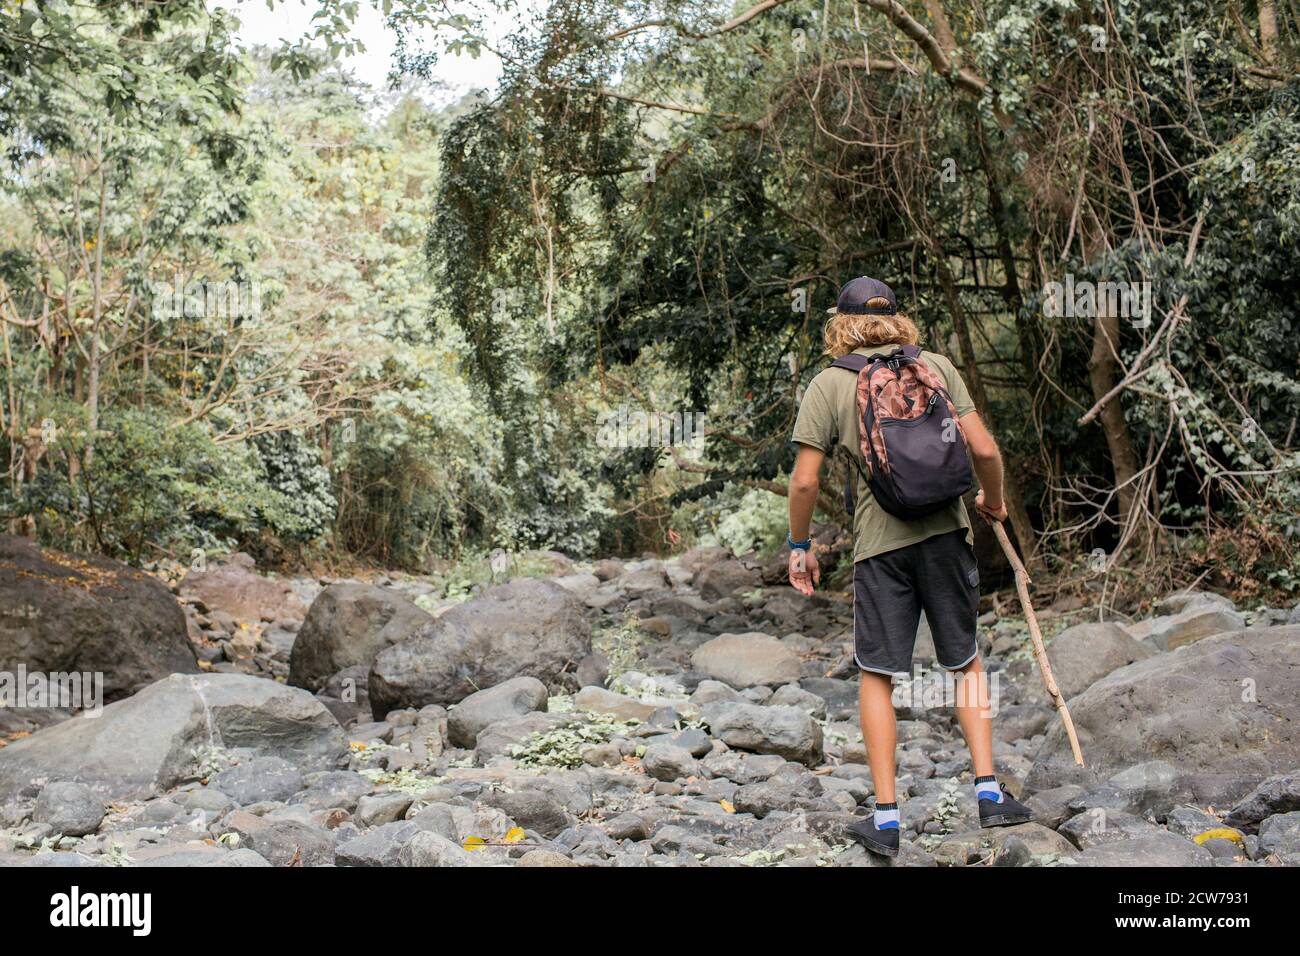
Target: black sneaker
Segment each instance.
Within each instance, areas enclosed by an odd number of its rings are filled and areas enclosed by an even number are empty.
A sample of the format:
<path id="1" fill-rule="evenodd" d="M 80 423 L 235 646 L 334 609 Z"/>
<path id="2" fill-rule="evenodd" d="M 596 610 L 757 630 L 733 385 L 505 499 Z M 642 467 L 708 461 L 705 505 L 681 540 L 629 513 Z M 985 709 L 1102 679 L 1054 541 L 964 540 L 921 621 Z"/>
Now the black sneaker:
<path id="1" fill-rule="evenodd" d="M 848 825 L 846 829 L 848 836 L 871 852 L 881 856 L 893 858 L 899 855 L 899 828 L 877 829 L 871 816 Z"/>
<path id="2" fill-rule="evenodd" d="M 984 828 L 1015 825 L 1032 821 L 1033 817 L 1032 811 L 1012 797 L 1006 790 L 1005 785 L 1000 785 L 1002 793 L 1002 801 L 998 802 L 985 798 L 979 800 L 980 827 Z"/>

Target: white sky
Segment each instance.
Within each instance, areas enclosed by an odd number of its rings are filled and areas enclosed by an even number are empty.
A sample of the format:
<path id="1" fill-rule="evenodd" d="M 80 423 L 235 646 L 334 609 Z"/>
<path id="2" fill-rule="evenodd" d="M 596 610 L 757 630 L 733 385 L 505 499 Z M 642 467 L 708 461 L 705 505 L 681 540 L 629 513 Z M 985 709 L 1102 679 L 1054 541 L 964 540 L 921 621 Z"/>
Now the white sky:
<path id="1" fill-rule="evenodd" d="M 218 0 L 213 6 L 232 11 L 240 18 L 239 40 L 247 44 L 260 43 L 273 47 L 285 40 L 297 40 L 311 31 L 311 19 L 317 8 L 314 0 L 277 0 L 273 9 L 268 9 L 266 0 Z M 392 61 L 395 37 L 386 29 L 381 12 L 367 0 L 360 0 L 358 16 L 353 25 L 353 34 L 366 48 L 363 54 L 348 58 L 343 62 L 361 80 L 377 90 L 384 89 Z M 493 87 L 500 75 L 500 62 L 490 53 L 484 52 L 477 60 L 466 55 L 441 57 L 432 74 L 447 85 L 455 96 L 477 89 Z M 493 40 L 509 27 L 512 17 L 490 25 L 488 33 Z"/>

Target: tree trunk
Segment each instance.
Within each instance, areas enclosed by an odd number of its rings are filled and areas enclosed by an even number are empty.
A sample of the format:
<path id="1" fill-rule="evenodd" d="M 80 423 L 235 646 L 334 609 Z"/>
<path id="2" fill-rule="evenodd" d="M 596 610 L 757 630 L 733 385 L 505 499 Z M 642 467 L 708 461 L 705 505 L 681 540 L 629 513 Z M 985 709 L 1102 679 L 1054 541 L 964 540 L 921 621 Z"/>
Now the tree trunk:
<path id="1" fill-rule="evenodd" d="M 1138 471 L 1137 457 L 1123 412 L 1122 404 L 1117 397 L 1105 404 L 1098 416 L 1110 455 L 1118 503 L 1118 521 L 1121 529 L 1127 526 L 1133 514 L 1137 491 L 1135 479 Z M 1089 375 L 1094 401 L 1098 401 L 1107 395 L 1118 382 L 1118 347 L 1120 331 L 1120 322 L 1117 316 L 1105 314 L 1107 310 L 1099 302 L 1098 313 L 1094 321 L 1091 356 L 1088 363 Z"/>
<path id="2" fill-rule="evenodd" d="M 1274 0 L 1258 0 L 1258 10 L 1260 45 L 1266 59 L 1271 63 L 1277 63 L 1278 28 Z"/>

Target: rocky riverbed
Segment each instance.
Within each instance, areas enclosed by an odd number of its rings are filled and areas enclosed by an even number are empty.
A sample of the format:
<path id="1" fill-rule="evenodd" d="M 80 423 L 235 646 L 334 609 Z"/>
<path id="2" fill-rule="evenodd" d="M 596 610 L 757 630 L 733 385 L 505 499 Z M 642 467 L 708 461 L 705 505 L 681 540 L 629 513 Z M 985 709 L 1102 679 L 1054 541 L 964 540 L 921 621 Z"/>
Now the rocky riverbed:
<path id="1" fill-rule="evenodd" d="M 363 581 L 271 578 L 242 557 L 176 579 L 36 548 L 24 540 L 0 536 L 0 671 L 102 670 L 107 704 L 95 718 L 49 707 L 0 707 L 0 864 L 18 866 L 480 866 L 961 866 L 1300 865 L 1300 609 L 1237 608 L 1224 596 L 1199 592 L 1171 595 L 1145 621 L 1100 622 L 1095 607 L 1042 612 L 1057 678 L 1067 696 L 1089 766 L 1078 769 L 1033 665 L 1018 606 L 980 617 L 980 640 L 996 695 L 995 760 L 999 778 L 1037 813 L 1033 824 L 978 830 L 969 763 L 922 623 L 913 678 L 899 690 L 899 789 L 904 835 L 901 857 L 887 865 L 845 841 L 843 827 L 871 808 L 874 792 L 858 725 L 849 596 L 825 591 L 806 601 L 780 582 L 780 565 L 745 562 L 720 549 L 697 549 L 670 560 L 575 562 L 553 552 L 530 555 L 529 572 L 451 599 L 429 579 L 395 576 Z"/>

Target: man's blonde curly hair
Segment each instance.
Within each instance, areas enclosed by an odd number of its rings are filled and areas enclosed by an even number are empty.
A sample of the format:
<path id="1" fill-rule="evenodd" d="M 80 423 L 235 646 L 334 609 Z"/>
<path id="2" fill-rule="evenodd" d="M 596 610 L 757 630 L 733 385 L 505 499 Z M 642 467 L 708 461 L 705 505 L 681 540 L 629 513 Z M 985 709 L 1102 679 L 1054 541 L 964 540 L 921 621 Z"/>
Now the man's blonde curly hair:
<path id="1" fill-rule="evenodd" d="M 887 315 L 841 313 L 836 311 L 827 322 L 824 331 L 824 350 L 835 359 L 859 348 L 871 348 L 888 344 L 914 345 L 919 343 L 919 332 L 912 320 L 902 313 Z M 886 307 L 890 302 L 882 297 L 874 297 L 866 303 L 870 308 Z"/>

